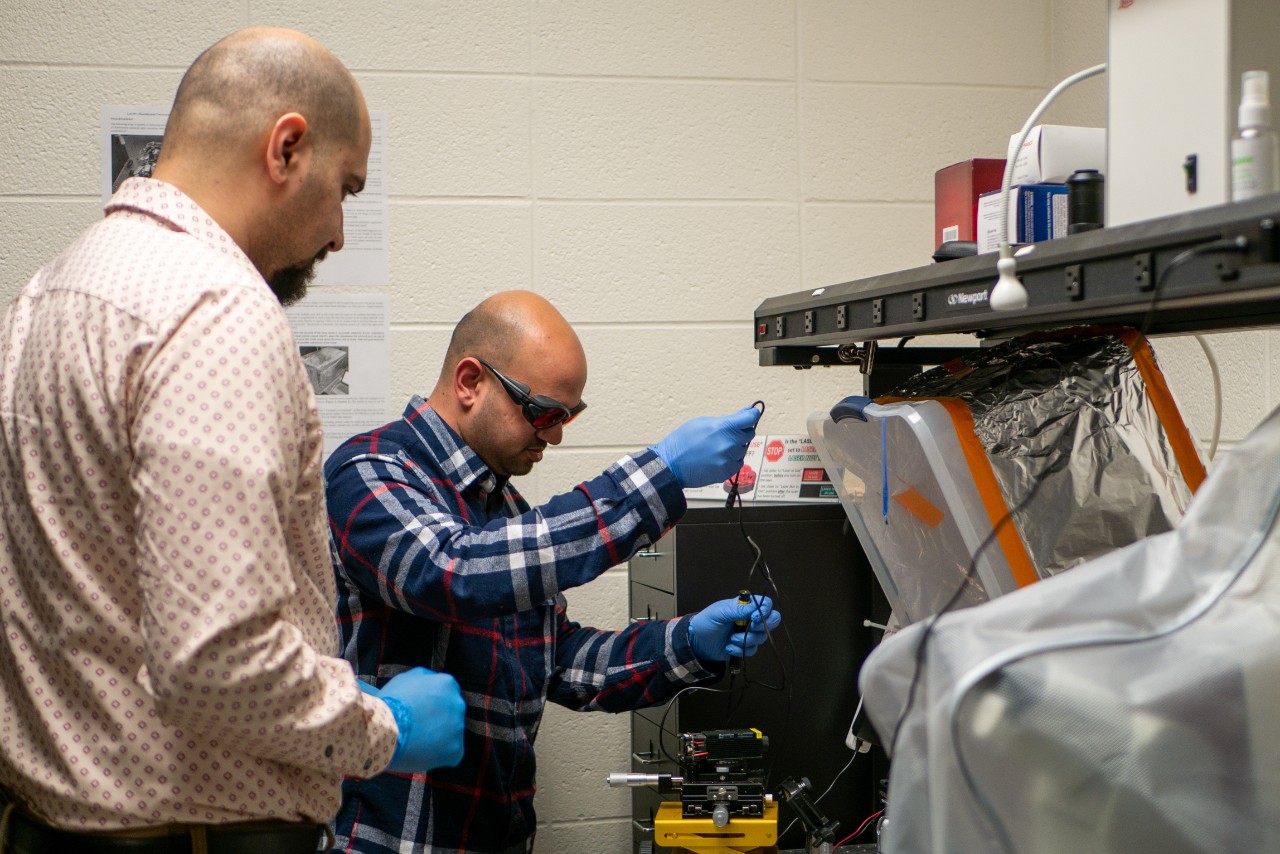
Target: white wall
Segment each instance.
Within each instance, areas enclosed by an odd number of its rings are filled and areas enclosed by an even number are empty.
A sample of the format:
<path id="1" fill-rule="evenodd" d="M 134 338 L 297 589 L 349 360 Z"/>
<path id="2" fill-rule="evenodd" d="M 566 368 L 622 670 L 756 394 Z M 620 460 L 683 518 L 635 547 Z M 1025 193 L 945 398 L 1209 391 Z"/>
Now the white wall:
<path id="1" fill-rule="evenodd" d="M 409 393 L 430 389 L 453 322 L 486 294 L 513 287 L 533 288 L 551 298 L 580 330 L 591 361 L 590 410 L 521 488 L 543 500 L 695 414 L 728 412 L 761 397 L 769 406 L 763 430 L 800 433 L 807 414 L 862 386 L 853 370 L 759 369 L 752 346 L 751 311 L 765 297 L 927 263 L 932 249 L 932 180 L 935 169 L 971 156 L 1003 156 L 1006 139 L 1054 81 L 1106 58 L 1102 0 L 973 0 L 969 2 L 838 0 L 486 0 L 478 3 L 243 0 L 234 3 L 4 0 L 0 43 L 0 303 L 6 303 L 37 267 L 99 214 L 98 115 L 103 103 L 168 103 L 185 66 L 216 38 L 248 24 L 293 25 L 322 39 L 356 72 L 372 109 L 388 111 L 392 230 L 393 416 Z M 630 794 L 604 786 L 605 773 L 628 768 L 627 719 L 550 711 L 540 739 L 539 852 L 627 851 Z M 1228 386 L 1225 439 L 1238 439 L 1280 400 L 1280 332 L 1215 335 Z M 1211 395 L 1199 350 L 1190 340 L 1161 343 L 1160 350 L 1196 433 L 1210 431 Z M 626 572 L 617 569 L 571 595 L 574 616 L 590 625 L 625 624 Z M 1097 79 L 1068 94 L 1052 115 L 1059 122 L 1102 124 L 1106 86 Z"/>

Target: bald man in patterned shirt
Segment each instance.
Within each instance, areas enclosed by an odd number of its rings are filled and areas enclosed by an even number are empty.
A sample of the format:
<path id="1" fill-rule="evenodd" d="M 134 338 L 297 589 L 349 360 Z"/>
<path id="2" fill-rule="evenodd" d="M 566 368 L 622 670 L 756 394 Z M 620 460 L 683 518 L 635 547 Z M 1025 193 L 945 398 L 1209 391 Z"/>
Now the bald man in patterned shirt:
<path id="1" fill-rule="evenodd" d="M 343 245 L 342 199 L 363 187 L 371 136 L 367 107 L 354 78 L 328 50 L 299 32 L 253 28 L 231 35 L 202 54 L 182 78 L 153 177 L 127 180 L 106 206 L 106 217 L 34 276 L 0 321 L 0 786 L 0 848 L 8 852 L 197 852 L 311 852 L 339 804 L 341 779 L 395 770 L 420 773 L 461 759 L 463 701 L 452 677 L 417 669 L 375 690 L 361 686 L 337 652 L 336 593 L 329 551 L 321 474 L 323 438 L 316 400 L 281 306 L 301 297 L 316 262 Z"/>

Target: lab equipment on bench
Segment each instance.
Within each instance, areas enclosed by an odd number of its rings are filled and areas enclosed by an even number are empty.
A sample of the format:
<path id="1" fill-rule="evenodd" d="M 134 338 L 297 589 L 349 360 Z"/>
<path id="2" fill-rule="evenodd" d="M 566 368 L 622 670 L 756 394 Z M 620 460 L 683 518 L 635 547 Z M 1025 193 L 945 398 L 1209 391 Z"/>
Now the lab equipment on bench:
<path id="1" fill-rule="evenodd" d="M 764 759 L 769 740 L 757 729 L 742 728 L 680 733 L 677 760 L 682 776 L 666 774 L 611 773 L 606 780 L 610 786 L 656 786 L 661 793 L 679 789 L 681 802 L 666 802 L 660 805 L 654 819 L 655 827 L 654 841 L 660 846 L 718 854 L 725 852 L 753 852 L 759 849 L 776 850 L 778 806 L 764 790 Z"/>
<path id="2" fill-rule="evenodd" d="M 680 802 L 663 802 L 655 816 L 655 841 L 658 846 L 715 854 L 738 852 L 776 851 L 778 805 L 764 789 L 764 759 L 769 740 L 756 728 L 712 730 L 680 734 L 677 760 L 683 776 L 665 774 L 611 773 L 606 780 L 610 786 L 656 786 L 660 792 L 680 791 Z M 779 798 L 791 806 L 805 829 L 807 854 L 830 854 L 840 823 L 826 818 L 810 798 L 811 788 L 808 778 L 786 779 L 780 784 Z"/>

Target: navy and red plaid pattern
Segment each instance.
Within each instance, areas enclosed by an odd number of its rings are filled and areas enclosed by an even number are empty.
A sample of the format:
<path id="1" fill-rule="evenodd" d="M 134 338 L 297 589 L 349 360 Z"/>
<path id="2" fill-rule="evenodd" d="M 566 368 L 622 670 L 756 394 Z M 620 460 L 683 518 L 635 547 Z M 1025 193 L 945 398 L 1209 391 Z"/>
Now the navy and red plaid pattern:
<path id="1" fill-rule="evenodd" d="M 366 852 L 496 852 L 518 844 L 535 831 L 533 742 L 547 700 L 578 710 L 626 711 L 666 700 L 682 687 L 718 675 L 699 664 L 688 642 L 688 618 L 635 626 L 613 633 L 580 626 L 567 618 L 562 591 L 588 582 L 657 539 L 684 513 L 685 503 L 678 481 L 651 450 L 623 458 L 597 477 L 533 510 L 509 482 L 501 482 L 422 398 L 414 396 L 401 419 L 347 441 L 326 463 L 327 498 L 338 573 L 340 630 L 344 654 L 361 678 L 378 685 L 418 664 L 454 675 L 467 703 L 465 754 L 461 766 L 424 775 L 383 774 L 370 780 L 348 780 L 335 828 L 339 850 Z"/>

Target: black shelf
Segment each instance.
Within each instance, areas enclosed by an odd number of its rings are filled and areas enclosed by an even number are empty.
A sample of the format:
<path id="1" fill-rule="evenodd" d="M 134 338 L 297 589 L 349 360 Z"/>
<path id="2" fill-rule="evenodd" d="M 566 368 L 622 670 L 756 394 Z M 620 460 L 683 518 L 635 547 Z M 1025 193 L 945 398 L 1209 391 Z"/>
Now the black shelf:
<path id="1" fill-rule="evenodd" d="M 1041 243 L 1018 259 L 1018 272 L 1030 296 L 1027 309 L 998 313 L 987 306 L 987 295 L 996 278 L 996 255 L 991 253 L 765 299 L 755 310 L 755 344 L 762 365 L 850 364 L 840 351 L 865 342 L 927 334 L 966 333 L 987 336 L 1078 324 L 1143 326 L 1159 281 L 1159 299 L 1149 327 L 1150 334 L 1201 332 L 1280 324 L 1280 193 L 1258 199 L 1073 235 Z M 1249 246 L 1245 252 L 1196 256 L 1165 276 L 1174 258 L 1189 248 L 1237 237 L 1245 237 Z"/>

